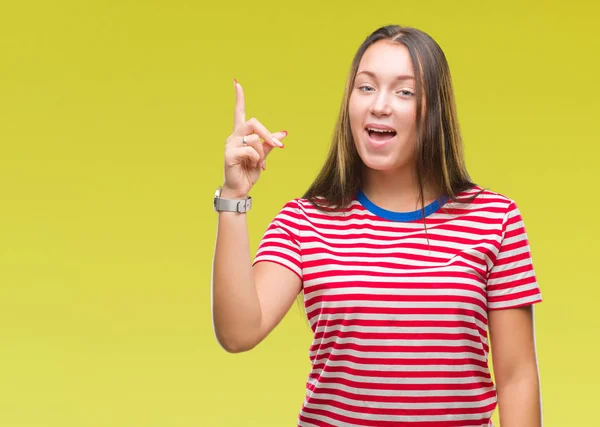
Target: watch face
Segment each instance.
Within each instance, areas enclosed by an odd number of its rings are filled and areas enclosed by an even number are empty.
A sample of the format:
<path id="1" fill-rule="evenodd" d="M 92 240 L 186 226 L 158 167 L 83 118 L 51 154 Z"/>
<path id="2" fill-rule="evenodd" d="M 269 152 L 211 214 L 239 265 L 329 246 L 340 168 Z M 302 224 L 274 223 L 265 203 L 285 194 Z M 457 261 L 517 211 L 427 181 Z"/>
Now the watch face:
<path id="1" fill-rule="evenodd" d="M 216 212 L 217 210 L 217 202 L 221 192 L 221 188 L 218 188 L 215 193 L 213 200 L 213 208 Z"/>

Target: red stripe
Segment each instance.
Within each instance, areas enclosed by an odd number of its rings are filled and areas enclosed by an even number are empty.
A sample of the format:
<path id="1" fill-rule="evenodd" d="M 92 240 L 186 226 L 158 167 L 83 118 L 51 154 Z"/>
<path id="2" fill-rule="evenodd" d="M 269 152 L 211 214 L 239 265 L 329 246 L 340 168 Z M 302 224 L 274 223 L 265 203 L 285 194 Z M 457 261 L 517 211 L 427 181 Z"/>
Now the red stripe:
<path id="1" fill-rule="evenodd" d="M 392 245 L 388 247 L 390 250 L 385 252 L 385 256 L 390 257 L 401 256 L 405 253 L 402 250 L 410 249 L 444 253 L 454 256 L 460 253 L 460 249 L 436 245 L 432 241 L 430 246 L 423 244 L 412 242 L 403 242 L 400 244 Z M 364 246 L 352 245 L 357 248 L 357 252 L 347 251 L 343 253 L 344 256 L 355 257 L 379 258 L 383 255 L 379 253 L 373 253 L 363 250 Z M 326 247 L 319 247 L 317 248 L 305 248 L 302 252 L 304 256 L 313 255 L 343 255 L 339 253 L 331 250 Z M 480 252 L 483 254 L 487 255 L 489 251 L 484 247 L 475 247 L 471 249 Z M 385 246 L 379 245 L 373 245 L 374 248 L 385 248 Z M 497 245 L 496 241 L 493 242 Z"/>
<path id="2" fill-rule="evenodd" d="M 399 427 L 399 421 L 372 421 L 362 418 L 349 417 L 330 411 L 319 409 L 304 407 L 303 411 L 308 414 L 315 414 L 328 417 L 335 420 L 359 426 L 376 427 Z M 489 418 L 482 417 L 481 419 L 475 420 L 462 420 L 464 419 L 450 421 L 420 422 L 410 422 L 410 427 L 459 427 L 482 426 L 489 422 Z M 329 426 L 329 424 L 316 424 L 318 425 Z"/>
<path id="3" fill-rule="evenodd" d="M 314 335 L 314 341 L 318 340 L 327 339 L 332 337 L 336 337 L 340 339 L 353 338 L 359 340 L 363 339 L 370 340 L 401 340 L 405 341 L 422 340 L 449 340 L 447 341 L 461 340 L 470 341 L 476 343 L 480 343 L 480 337 L 473 336 L 463 333 L 404 333 L 382 332 L 360 332 L 348 331 L 332 330 L 328 332 L 319 332 Z"/>
<path id="4" fill-rule="evenodd" d="M 326 289 L 348 288 L 349 289 L 365 287 L 372 287 L 384 289 L 428 289 L 435 288 L 452 290 L 455 289 L 465 290 L 484 294 L 480 286 L 466 283 L 457 283 L 457 281 L 439 282 L 377 282 L 361 280 L 354 280 L 351 282 L 335 283 L 337 282 L 311 285 L 307 292 L 310 293 Z M 408 277 L 415 278 L 419 277 L 428 278 L 438 278 L 442 277 L 456 279 L 473 279 L 473 275 L 459 272 L 453 273 L 433 272 L 429 274 L 416 272 L 412 273 L 397 273 L 397 277 Z M 366 275 L 371 272 L 365 272 Z"/>
<path id="5" fill-rule="evenodd" d="M 533 271 L 533 266 L 529 263 L 518 266 L 514 268 L 508 269 L 501 271 L 492 271 L 489 276 L 487 280 L 494 280 L 513 275 L 518 274 L 528 273 Z"/>
<path id="6" fill-rule="evenodd" d="M 315 328 L 320 327 L 328 328 L 339 325 L 346 327 L 354 327 L 358 326 L 373 327 L 390 327 L 407 329 L 410 328 L 446 328 L 450 329 L 459 328 L 464 328 L 471 329 L 481 335 L 485 335 L 486 331 L 478 327 L 475 322 L 444 320 L 385 320 L 363 319 L 328 319 L 316 321 Z"/>
<path id="7" fill-rule="evenodd" d="M 405 274 L 394 272 L 380 272 L 360 270 L 351 270 L 348 269 L 344 270 L 329 270 L 318 272 L 312 273 L 308 273 L 304 275 L 306 281 L 314 280 L 325 277 L 346 276 L 352 275 L 363 276 L 383 277 L 384 278 L 389 277 L 393 278 L 400 277 L 411 277 L 411 274 Z M 437 277 L 432 275 L 433 276 L 420 276 L 423 277 Z M 431 267 L 420 267 L 421 269 L 426 268 L 433 268 Z M 477 278 L 472 276 L 471 275 L 470 279 Z M 417 266 L 412 268 L 418 268 Z M 441 276 L 444 277 L 449 277 L 447 276 Z"/>
<path id="8" fill-rule="evenodd" d="M 339 373 L 346 373 L 354 377 L 398 378 L 404 379 L 409 378 L 420 378 L 424 379 L 433 378 L 466 378 L 474 376 L 479 377 L 492 378 L 484 372 L 470 370 L 456 371 L 404 371 L 398 370 L 388 371 L 361 369 L 357 369 L 344 366 L 332 366 L 321 363 L 312 366 L 313 372 L 320 369 L 324 372 Z M 316 375 L 322 375 L 320 373 Z"/>
<path id="9" fill-rule="evenodd" d="M 403 345 L 365 345 L 353 343 L 341 343 L 335 342 L 312 344 L 309 351 L 321 351 L 331 348 L 337 350 L 352 350 L 367 353 L 445 353 L 449 354 L 460 353 L 471 353 L 485 356 L 482 349 L 465 345 L 450 346 L 436 345 L 407 346 Z"/>
<path id="10" fill-rule="evenodd" d="M 516 263 L 522 262 L 524 261 L 529 262 L 530 258 L 530 253 L 528 252 L 524 252 L 522 253 L 497 259 L 495 263 L 495 267 L 499 267 Z"/>
<path id="11" fill-rule="evenodd" d="M 452 308 L 448 307 L 442 308 L 412 308 L 406 307 L 402 308 L 388 307 L 358 307 L 332 307 L 326 308 L 318 307 L 307 314 L 307 318 L 319 317 L 323 315 L 332 314 L 388 314 L 397 315 L 401 314 L 410 315 L 458 315 L 472 317 L 487 325 L 487 318 L 476 311 L 463 308 Z"/>
<path id="12" fill-rule="evenodd" d="M 488 287 L 490 291 L 496 291 L 510 289 L 517 289 L 522 286 L 529 285 L 536 283 L 536 279 L 535 276 L 530 276 L 520 279 L 513 279 L 512 281 L 498 284 L 494 283 L 490 283 Z M 536 286 L 534 291 L 538 292 L 539 291 Z M 489 301 L 491 297 L 488 297 L 488 301 Z"/>
<path id="13" fill-rule="evenodd" d="M 392 383 L 377 383 L 353 381 L 342 377 L 335 377 L 331 378 L 314 375 L 309 376 L 313 378 L 318 378 L 320 384 L 331 384 L 331 383 L 343 385 L 354 388 L 359 388 L 373 390 L 416 391 L 432 391 L 441 390 L 446 391 L 453 390 L 457 391 L 472 390 L 480 388 L 493 387 L 492 381 L 484 382 L 460 383 L 450 383 L 452 384 L 431 382 L 420 384 Z"/>
<path id="14" fill-rule="evenodd" d="M 394 403 L 418 403 L 422 404 L 429 403 L 459 403 L 483 401 L 496 396 L 496 392 L 492 390 L 480 394 L 470 395 L 455 395 L 445 396 L 441 395 L 427 396 L 397 396 L 381 394 L 376 395 L 351 393 L 347 391 L 324 386 L 313 392 L 315 394 L 328 394 L 335 395 L 349 399 L 356 400 L 361 400 L 367 402 Z"/>
<path id="15" fill-rule="evenodd" d="M 346 248 L 351 247 L 359 247 L 362 249 L 377 249 L 398 248 L 397 241 L 387 245 L 382 242 L 397 240 L 397 237 L 384 237 L 375 235 L 366 234 L 344 234 L 346 240 L 368 239 L 380 242 L 376 244 L 361 242 L 359 246 L 355 243 L 342 243 L 329 240 L 325 240 L 321 237 L 309 236 L 305 235 L 300 237 L 301 243 L 320 243 L 325 244 L 330 247 Z M 417 232 L 413 229 L 410 233 L 411 240 L 421 239 L 442 242 L 447 242 L 456 244 L 473 245 L 483 244 L 498 245 L 498 241 L 493 239 L 473 238 L 469 238 L 454 236 L 448 236 L 435 233 L 434 230 L 428 230 L 427 234 L 424 232 Z M 340 239 L 340 234 L 328 235 L 321 233 L 323 237 L 330 239 Z M 307 227 L 297 226 L 300 233 L 314 230 Z"/>
<path id="16" fill-rule="evenodd" d="M 487 364 L 483 361 L 473 358 L 447 358 L 441 357 L 421 358 L 387 358 L 365 357 L 341 354 L 333 354 L 330 352 L 325 352 L 312 359 L 317 360 L 325 357 L 329 360 L 339 362 L 347 361 L 359 364 L 377 364 L 395 366 L 407 365 L 416 366 L 457 366 L 472 365 L 487 368 Z"/>
<path id="17" fill-rule="evenodd" d="M 461 407 L 457 408 L 453 407 L 435 408 L 429 409 L 421 408 L 417 409 L 391 408 L 376 408 L 364 406 L 361 407 L 341 402 L 331 399 L 323 399 L 312 397 L 308 399 L 309 404 L 329 406 L 338 408 L 350 412 L 370 414 L 381 416 L 413 416 L 417 415 L 422 416 L 457 415 L 467 415 L 490 411 L 494 409 L 495 405 L 494 403 L 478 407 L 467 408 Z"/>
<path id="18" fill-rule="evenodd" d="M 489 303 L 496 303 L 509 301 L 516 300 L 533 296 L 537 296 L 541 294 L 538 289 L 532 289 L 525 291 L 512 293 L 507 295 L 498 296 L 489 298 Z"/>

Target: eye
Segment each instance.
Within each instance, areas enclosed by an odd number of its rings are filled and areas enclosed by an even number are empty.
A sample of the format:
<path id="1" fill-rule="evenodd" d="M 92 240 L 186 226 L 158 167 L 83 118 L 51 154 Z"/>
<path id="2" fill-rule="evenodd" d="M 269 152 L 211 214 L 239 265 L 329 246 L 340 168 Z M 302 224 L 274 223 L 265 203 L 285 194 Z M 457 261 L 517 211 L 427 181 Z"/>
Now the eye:
<path id="1" fill-rule="evenodd" d="M 369 92 L 373 90 L 374 90 L 374 88 L 368 85 L 362 85 L 358 87 L 359 90 L 365 92 Z"/>
<path id="2" fill-rule="evenodd" d="M 408 90 L 402 90 L 398 92 L 400 95 L 408 97 L 413 96 L 414 96 L 414 93 L 412 91 Z"/>

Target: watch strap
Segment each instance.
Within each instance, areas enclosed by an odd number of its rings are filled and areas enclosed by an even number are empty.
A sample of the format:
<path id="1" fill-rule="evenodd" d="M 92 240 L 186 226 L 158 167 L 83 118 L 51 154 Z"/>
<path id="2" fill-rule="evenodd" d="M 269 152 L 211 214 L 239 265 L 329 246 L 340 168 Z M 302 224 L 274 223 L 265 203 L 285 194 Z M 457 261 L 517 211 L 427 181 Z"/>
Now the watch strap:
<path id="1" fill-rule="evenodd" d="M 224 211 L 232 212 L 245 213 L 249 211 L 252 205 L 252 200 L 250 196 L 246 199 L 239 199 L 233 200 L 216 197 L 214 203 L 214 207 L 217 212 Z"/>
<path id="2" fill-rule="evenodd" d="M 220 197 L 222 188 L 220 186 L 216 192 L 214 197 L 213 204 L 214 210 L 218 212 L 224 211 L 231 212 L 245 213 L 249 211 L 252 205 L 252 201 L 251 197 L 244 199 L 225 199 Z"/>

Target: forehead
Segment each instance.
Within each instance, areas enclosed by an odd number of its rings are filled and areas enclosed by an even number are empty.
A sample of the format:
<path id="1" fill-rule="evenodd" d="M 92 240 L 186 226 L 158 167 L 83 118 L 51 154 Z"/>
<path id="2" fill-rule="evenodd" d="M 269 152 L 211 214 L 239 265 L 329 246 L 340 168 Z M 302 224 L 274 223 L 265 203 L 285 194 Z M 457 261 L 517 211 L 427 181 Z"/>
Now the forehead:
<path id="1" fill-rule="evenodd" d="M 414 75 L 414 70 L 412 61 L 408 49 L 403 44 L 386 40 L 382 40 L 375 43 L 368 48 L 361 59 L 357 72 L 366 71 L 372 72 L 383 77 L 394 77 L 399 74 L 406 75 Z"/>

